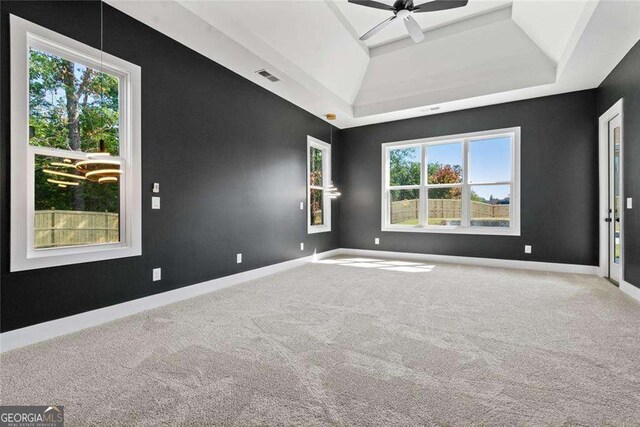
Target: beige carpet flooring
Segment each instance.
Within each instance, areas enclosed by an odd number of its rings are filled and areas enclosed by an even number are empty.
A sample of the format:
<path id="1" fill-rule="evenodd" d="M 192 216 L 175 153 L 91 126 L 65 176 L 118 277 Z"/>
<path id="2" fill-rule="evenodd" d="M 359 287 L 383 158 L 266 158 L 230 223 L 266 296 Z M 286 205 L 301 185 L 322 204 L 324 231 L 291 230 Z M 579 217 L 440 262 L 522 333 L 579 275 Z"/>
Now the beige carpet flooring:
<path id="1" fill-rule="evenodd" d="M 437 265 L 342 257 L 313 264 L 106 324 L 95 328 L 3 354 L 0 358 L 1 404 L 63 404 L 68 425 L 140 425 L 448 425 L 640 425 L 640 305 L 601 278 L 586 276 L 441 264 Z"/>

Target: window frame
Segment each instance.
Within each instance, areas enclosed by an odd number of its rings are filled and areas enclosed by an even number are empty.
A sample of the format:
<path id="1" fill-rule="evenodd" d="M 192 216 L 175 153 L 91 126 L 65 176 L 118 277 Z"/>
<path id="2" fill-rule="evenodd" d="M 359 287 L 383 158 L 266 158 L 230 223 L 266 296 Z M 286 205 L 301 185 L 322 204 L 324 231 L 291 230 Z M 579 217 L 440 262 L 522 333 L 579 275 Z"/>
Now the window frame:
<path id="1" fill-rule="evenodd" d="M 10 271 L 20 271 L 142 255 L 141 202 L 141 67 L 131 63 L 13 15 L 10 15 L 10 68 L 11 90 L 10 110 L 11 142 L 11 172 Z M 120 242 L 34 249 L 34 217 L 35 213 L 34 162 L 36 154 L 71 158 L 79 160 L 86 159 L 86 153 L 70 150 L 33 146 L 29 144 L 29 52 L 31 48 L 59 56 L 117 77 L 119 81 L 119 154 L 113 157 L 122 161 L 123 174 L 120 183 Z"/>
<path id="2" fill-rule="evenodd" d="M 381 217 L 381 231 L 398 232 L 488 235 L 520 236 L 520 139 L 521 127 L 516 127 L 508 128 L 402 141 L 383 143 L 381 149 L 382 154 Z M 496 138 L 511 137 L 511 181 L 503 181 L 475 183 L 469 182 L 469 146 L 471 142 L 476 141 Z M 511 185 L 509 227 L 482 227 L 470 225 L 471 210 L 470 197 L 470 190 L 472 186 L 483 185 L 507 185 Z M 456 184 L 430 184 L 426 183 L 427 173 L 427 146 L 462 143 L 463 159 L 463 182 Z M 427 210 L 427 190 L 433 188 L 448 188 L 457 187 L 462 189 L 462 205 L 461 226 L 450 226 L 428 225 Z M 389 172 L 389 152 L 395 149 L 416 147 L 420 147 L 421 173 L 419 185 L 399 186 L 391 186 Z M 391 214 L 390 191 L 399 189 L 419 189 L 419 212 L 418 225 L 399 225 L 390 223 Z"/>
<path id="3" fill-rule="evenodd" d="M 307 162 L 306 175 L 307 209 L 307 213 L 306 217 L 308 234 L 326 232 L 330 232 L 332 228 L 331 221 L 331 200 L 327 195 L 327 187 L 332 182 L 331 173 L 331 144 L 322 141 L 311 136 L 307 136 L 307 148 L 306 152 Z M 311 148 L 320 149 L 323 153 L 322 159 L 323 179 L 323 186 L 312 186 L 310 182 L 310 177 L 311 165 L 310 160 Z M 323 225 L 311 225 L 311 189 L 318 189 L 323 191 Z"/>

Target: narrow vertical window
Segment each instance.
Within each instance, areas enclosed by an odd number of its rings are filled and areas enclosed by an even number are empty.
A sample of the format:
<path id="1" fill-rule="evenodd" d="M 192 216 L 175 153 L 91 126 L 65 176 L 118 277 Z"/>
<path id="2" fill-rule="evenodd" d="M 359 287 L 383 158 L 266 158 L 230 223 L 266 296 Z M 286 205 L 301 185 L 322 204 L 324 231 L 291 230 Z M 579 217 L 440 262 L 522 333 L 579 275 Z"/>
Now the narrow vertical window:
<path id="1" fill-rule="evenodd" d="M 426 194 L 428 202 L 427 214 L 429 226 L 462 226 L 463 179 L 464 175 L 463 168 L 463 161 L 464 151 L 462 142 L 452 142 L 443 144 L 435 144 L 426 146 L 427 179 L 427 187 Z"/>
<path id="2" fill-rule="evenodd" d="M 470 223 L 471 227 L 496 227 L 508 229 L 511 221 L 510 208 L 513 189 L 512 174 L 512 137 L 490 137 L 489 138 L 474 140 L 469 143 L 469 177 L 471 201 L 471 210 Z"/>
<path id="3" fill-rule="evenodd" d="M 327 195 L 327 188 L 331 183 L 331 145 L 313 138 L 309 136 L 307 144 L 307 204 L 308 208 L 307 223 L 308 233 L 324 232 L 331 231 L 331 206 L 330 201 Z"/>
<path id="4" fill-rule="evenodd" d="M 418 145 L 417 147 L 407 147 L 389 150 L 389 172 L 390 224 L 407 225 L 418 225 L 419 221 L 419 193 L 421 181 L 421 149 Z"/>

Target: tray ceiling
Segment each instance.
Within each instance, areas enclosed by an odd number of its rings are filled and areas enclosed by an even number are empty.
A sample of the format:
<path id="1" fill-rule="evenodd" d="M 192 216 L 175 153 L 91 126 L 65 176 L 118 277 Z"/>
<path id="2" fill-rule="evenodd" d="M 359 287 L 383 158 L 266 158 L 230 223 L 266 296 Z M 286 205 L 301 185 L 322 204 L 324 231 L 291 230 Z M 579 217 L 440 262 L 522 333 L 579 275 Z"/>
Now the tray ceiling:
<path id="1" fill-rule="evenodd" d="M 338 127 L 348 127 L 595 87 L 640 37 L 640 2 L 607 0 L 514 0 L 471 0 L 465 8 L 414 15 L 425 34 L 424 42 L 413 43 L 402 26 L 393 24 L 364 43 L 357 37 L 389 16 L 389 12 L 353 5 L 344 0 L 202 1 L 146 1 L 106 0 L 112 5 L 273 92 L 319 116 L 329 112 L 338 113 Z M 281 80 L 273 83 L 255 73 L 263 68 Z"/>
<path id="2" fill-rule="evenodd" d="M 512 0 L 498 0 L 476 1 L 471 0 L 465 7 L 432 13 L 422 13 L 412 15 L 423 31 L 427 31 L 479 15 L 510 5 Z M 333 2 L 355 32 L 360 36 L 391 15 L 389 12 L 360 6 L 350 3 L 346 0 L 337 0 Z M 402 23 L 396 22 L 364 43 L 369 47 L 375 47 L 394 41 L 407 38 L 407 33 Z M 379 2 L 394 5 L 392 0 L 382 0 Z M 416 5 L 425 1 L 413 1 Z"/>

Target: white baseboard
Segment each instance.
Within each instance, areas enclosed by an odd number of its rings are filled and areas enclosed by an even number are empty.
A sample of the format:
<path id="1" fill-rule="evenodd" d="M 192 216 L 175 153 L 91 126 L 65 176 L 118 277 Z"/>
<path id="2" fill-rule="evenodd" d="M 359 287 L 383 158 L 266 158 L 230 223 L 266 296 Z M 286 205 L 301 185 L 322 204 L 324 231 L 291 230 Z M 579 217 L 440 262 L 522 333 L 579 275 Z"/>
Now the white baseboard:
<path id="1" fill-rule="evenodd" d="M 628 282 L 627 282 L 623 280 L 620 284 L 619 287 L 621 291 L 625 293 L 639 302 L 640 302 L 640 288 L 636 287 Z"/>
<path id="2" fill-rule="evenodd" d="M 391 258 L 407 260 L 461 264 L 494 267 L 533 270 L 568 273 L 596 275 L 598 272 L 598 267 L 594 266 L 527 261 L 487 258 L 456 256 L 424 254 L 373 250 L 355 249 L 340 249 L 340 255 L 371 257 Z"/>
<path id="3" fill-rule="evenodd" d="M 340 253 L 339 248 L 317 254 L 235 274 L 157 294 L 102 308 L 6 332 L 0 334 L 0 353 L 81 330 L 145 311 L 205 294 L 241 283 L 295 268 L 315 260 L 335 256 Z"/>
<path id="4" fill-rule="evenodd" d="M 341 248 L 240 273 L 192 285 L 134 300 L 34 325 L 0 334 L 0 353 L 31 344 L 71 333 L 145 311 L 208 293 L 248 281 L 295 268 L 316 260 L 340 255 L 387 258 L 434 262 L 463 264 L 493 267 L 536 270 L 567 273 L 598 274 L 598 267 L 592 266 L 482 258 L 370 250 Z M 623 281 L 619 288 L 640 302 L 640 289 Z"/>

